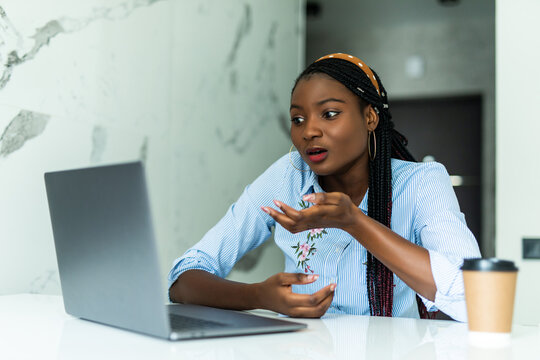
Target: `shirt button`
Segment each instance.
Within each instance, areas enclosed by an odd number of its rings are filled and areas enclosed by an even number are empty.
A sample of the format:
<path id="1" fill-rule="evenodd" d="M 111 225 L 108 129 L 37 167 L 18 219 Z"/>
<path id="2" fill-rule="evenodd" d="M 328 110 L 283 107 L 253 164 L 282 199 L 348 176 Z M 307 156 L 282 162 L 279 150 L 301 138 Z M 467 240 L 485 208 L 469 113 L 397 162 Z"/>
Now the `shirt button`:
<path id="1" fill-rule="evenodd" d="M 341 250 L 342 249 L 336 248 L 335 249 L 335 253 L 339 253 Z"/>

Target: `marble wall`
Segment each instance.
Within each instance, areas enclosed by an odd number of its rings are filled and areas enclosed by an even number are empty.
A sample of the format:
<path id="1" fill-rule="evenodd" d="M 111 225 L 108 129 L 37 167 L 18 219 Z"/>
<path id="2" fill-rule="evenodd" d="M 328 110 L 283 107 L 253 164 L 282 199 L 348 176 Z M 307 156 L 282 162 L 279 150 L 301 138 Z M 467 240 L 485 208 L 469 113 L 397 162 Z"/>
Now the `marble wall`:
<path id="1" fill-rule="evenodd" d="M 47 171 L 141 159 L 145 162 L 164 277 L 174 258 L 195 242 L 218 220 L 247 184 L 288 149 L 288 108 L 290 89 L 303 63 L 304 29 L 302 0 L 257 1 L 181 0 L 89 0 L 76 2 L 65 0 L 3 0 L 0 6 L 0 294 L 22 292 L 59 293 L 60 289 L 43 177 Z M 282 269 L 283 258 L 272 244 L 263 247 L 243 261 L 231 276 L 248 281 Z"/>

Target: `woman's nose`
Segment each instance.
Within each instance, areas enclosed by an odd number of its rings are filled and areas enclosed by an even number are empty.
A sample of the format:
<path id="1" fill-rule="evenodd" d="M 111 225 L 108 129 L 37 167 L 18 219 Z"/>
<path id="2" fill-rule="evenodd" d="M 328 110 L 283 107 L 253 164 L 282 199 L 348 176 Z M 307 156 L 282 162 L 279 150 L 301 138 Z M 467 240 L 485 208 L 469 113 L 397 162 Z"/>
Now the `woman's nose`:
<path id="1" fill-rule="evenodd" d="M 322 135 L 322 129 L 317 119 L 308 119 L 306 122 L 306 126 L 304 127 L 303 138 L 306 140 L 310 140 L 317 137 L 321 137 Z"/>

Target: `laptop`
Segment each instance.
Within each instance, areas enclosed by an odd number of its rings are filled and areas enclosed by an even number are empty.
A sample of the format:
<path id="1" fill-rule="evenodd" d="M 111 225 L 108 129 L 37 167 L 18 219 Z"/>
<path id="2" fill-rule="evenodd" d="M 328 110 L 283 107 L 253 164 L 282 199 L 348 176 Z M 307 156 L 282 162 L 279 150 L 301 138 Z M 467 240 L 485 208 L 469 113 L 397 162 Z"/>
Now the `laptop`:
<path id="1" fill-rule="evenodd" d="M 305 324 L 274 318 L 258 316 L 244 312 L 186 304 L 165 304 L 165 294 L 162 283 L 143 166 L 141 161 L 121 164 L 45 173 L 45 180 L 64 304 L 67 313 L 83 319 L 161 338 L 172 340 L 292 331 L 307 328 Z"/>

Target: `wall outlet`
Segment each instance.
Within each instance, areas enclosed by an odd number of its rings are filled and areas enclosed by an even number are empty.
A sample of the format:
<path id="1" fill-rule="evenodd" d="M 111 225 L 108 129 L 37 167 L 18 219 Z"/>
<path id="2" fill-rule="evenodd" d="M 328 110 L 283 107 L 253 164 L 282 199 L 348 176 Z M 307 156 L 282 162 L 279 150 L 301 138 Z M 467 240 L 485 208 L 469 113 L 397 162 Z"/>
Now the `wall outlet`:
<path id="1" fill-rule="evenodd" d="M 522 240 L 522 244 L 523 256 L 522 254 L 523 259 L 540 259 L 540 238 L 523 238 Z"/>

